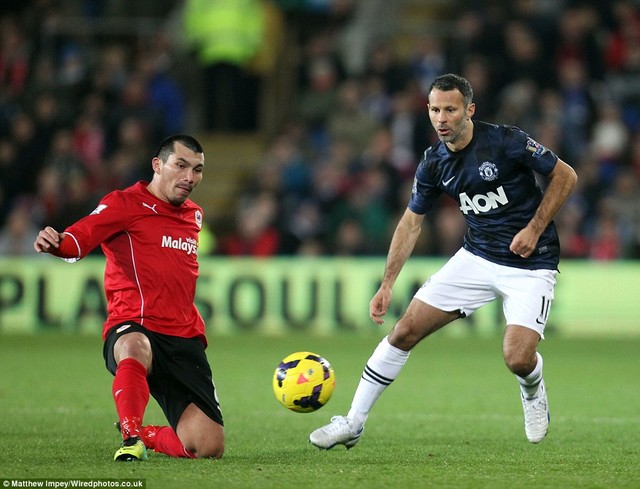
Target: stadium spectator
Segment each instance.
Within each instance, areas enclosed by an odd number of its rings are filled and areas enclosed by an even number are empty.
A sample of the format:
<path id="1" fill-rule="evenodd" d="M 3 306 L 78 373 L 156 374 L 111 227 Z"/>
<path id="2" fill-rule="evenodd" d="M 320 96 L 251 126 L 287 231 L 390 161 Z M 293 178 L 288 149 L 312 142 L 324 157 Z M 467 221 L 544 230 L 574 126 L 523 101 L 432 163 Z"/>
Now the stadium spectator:
<path id="1" fill-rule="evenodd" d="M 13 141 L 9 138 L 0 138 L 0 226 L 4 225 L 5 220 L 12 206 L 14 201 L 21 193 L 21 168 L 17 160 L 17 148 Z"/>
<path id="2" fill-rule="evenodd" d="M 533 127 L 536 121 L 537 115 L 536 109 L 537 105 L 537 98 L 539 94 L 539 88 L 532 80 L 524 78 L 507 85 L 499 92 L 497 109 L 493 118 L 502 121 L 506 124 L 522 127 Z"/>
<path id="3" fill-rule="evenodd" d="M 147 80 L 141 72 L 135 71 L 127 78 L 119 94 L 119 100 L 109 113 L 107 124 L 107 137 L 113 148 L 126 144 L 131 151 L 139 153 L 139 158 L 148 150 L 149 141 L 159 140 L 164 133 L 164 121 L 161 106 L 155 106 L 150 103 Z"/>
<path id="4" fill-rule="evenodd" d="M 243 256 L 264 257 L 273 256 L 279 253 L 281 238 L 280 233 L 274 224 L 278 213 L 278 203 L 276 197 L 271 192 L 265 191 L 253 196 L 247 197 L 240 202 L 237 214 L 236 232 L 221 238 L 218 253 L 229 256 Z"/>
<path id="5" fill-rule="evenodd" d="M 617 222 L 621 231 L 619 235 L 622 241 L 622 258 L 640 258 L 640 184 L 638 179 L 629 168 L 625 168 L 618 173 L 608 195 L 604 197 L 602 201 L 608 203 L 615 214 Z"/>
<path id="6" fill-rule="evenodd" d="M 105 160 L 107 141 L 106 126 L 104 122 L 106 111 L 105 100 L 93 91 L 85 97 L 82 107 L 76 119 L 72 132 L 73 147 L 90 177 L 94 188 L 98 189 L 101 183 L 107 180 Z"/>
<path id="7" fill-rule="evenodd" d="M 560 63 L 557 70 L 559 86 L 558 91 L 561 98 L 561 124 L 563 134 L 560 142 L 562 151 L 573 161 L 580 161 L 588 150 L 589 140 L 596 116 L 596 104 L 590 88 L 585 66 L 583 62 L 573 58 L 569 58 Z"/>
<path id="8" fill-rule="evenodd" d="M 326 215 L 335 203 L 343 197 L 349 186 L 352 175 L 352 171 L 357 162 L 357 154 L 352 143 L 346 140 L 334 140 L 330 145 L 322 156 L 316 163 L 312 176 L 312 193 L 323 211 Z"/>
<path id="9" fill-rule="evenodd" d="M 27 256 L 33 253 L 33 238 L 39 230 L 34 220 L 32 205 L 30 201 L 26 198 L 15 203 L 8 215 L 6 225 L 0 231 L 0 256 Z"/>
<path id="10" fill-rule="evenodd" d="M 607 41 L 604 56 L 608 72 L 623 74 L 634 74 L 640 66 L 640 54 L 637 52 L 640 47 L 640 14 L 636 5 L 631 0 L 618 0 L 613 3 L 613 8 L 615 23 L 614 29 Z"/>
<path id="11" fill-rule="evenodd" d="M 327 120 L 337 104 L 338 92 L 338 86 L 340 82 L 340 77 L 335 66 L 325 59 L 310 59 L 307 77 L 308 81 L 300 88 L 294 110 L 295 116 L 308 127 L 318 141 L 325 142 L 326 138 L 326 128 Z"/>
<path id="12" fill-rule="evenodd" d="M 554 293 L 560 251 L 554 217 L 574 188 L 577 177 L 573 169 L 553 153 L 518 128 L 488 124 L 474 119 L 473 91 L 467 80 L 457 75 L 445 74 L 435 79 L 428 93 L 429 104 L 427 110 L 440 142 L 427 149 L 417 170 L 409 203 L 395 230 L 389 249 L 382 282 L 370 303 L 370 317 L 377 324 L 382 324 L 391 302 L 393 285 L 414 248 L 426 214 L 438 196 L 445 193 L 455 200 L 465 218 L 468 228 L 463 247 L 416 292 L 406 311 L 368 359 L 347 416 L 333 416 L 329 424 L 312 432 L 308 440 L 318 448 L 329 449 L 339 444 L 351 448 L 359 441 L 369 414 L 379 397 L 399 374 L 411 351 L 421 340 L 457 319 L 466 317 L 482 306 L 502 297 L 506 326 L 503 338 L 503 355 L 505 363 L 518 382 L 524 412 L 526 437 L 532 443 L 539 443 L 545 438 L 549 427 L 549 410 L 543 374 L 542 356 L 537 352 L 538 343 L 542 339 Z M 548 178 L 544 193 L 535 180 L 534 171 Z"/>
<path id="13" fill-rule="evenodd" d="M 503 44 L 505 51 L 505 62 L 508 69 L 506 80 L 507 85 L 525 81 L 529 82 L 540 88 L 548 88 L 555 81 L 550 78 L 549 64 L 543 51 L 543 41 L 539 38 L 539 33 L 533 30 L 530 25 L 520 20 L 513 19 L 508 21 L 503 30 L 504 37 Z"/>
<path id="14" fill-rule="evenodd" d="M 363 87 L 359 80 L 351 78 L 346 80 L 338 87 L 338 94 L 337 105 L 327 119 L 327 130 L 330 140 L 344 140 L 353 145 L 355 151 L 359 153 L 367 146 L 369 140 L 382 124 L 374 117 L 366 112 L 362 104 Z"/>
<path id="15" fill-rule="evenodd" d="M 281 225 L 282 231 L 282 239 L 280 253 L 288 255 L 315 255 L 328 254 L 326 247 L 324 238 L 326 234 L 326 220 L 317 201 L 310 198 L 298 203 L 283 221 Z"/>
<path id="16" fill-rule="evenodd" d="M 194 304 L 196 280 L 198 275 L 198 235 L 203 223 L 202 209 L 188 198 L 194 188 L 201 182 L 204 165 L 203 149 L 194 138 L 183 134 L 164 139 L 152 160 L 153 176 L 150 182 L 141 181 L 122 191 L 114 191 L 103 197 L 95 210 L 61 232 L 49 226 L 39 232 L 33 246 L 38 253 L 47 253 L 73 261 L 81 259 L 100 244 L 106 256 L 105 287 L 109 313 L 103 331 L 105 365 L 114 376 L 112 392 L 119 420 L 118 425 L 124 440 L 114 456 L 115 461 L 138 461 L 147 459 L 147 448 L 175 457 L 221 457 L 224 449 L 223 420 L 205 351 L 207 345 L 204 322 Z M 157 400 L 171 426 L 142 425 L 150 393 Z"/>
<path id="17" fill-rule="evenodd" d="M 351 178 L 351 183 L 342 196 L 331 208 L 327 216 L 327 236 L 330 243 L 337 247 L 339 243 L 351 242 L 351 246 L 346 248 L 359 249 L 363 255 L 380 254 L 387 242 L 388 222 L 390 210 L 387 204 L 388 184 L 387 174 L 383 168 L 373 167 L 359 172 Z M 364 239 L 356 246 L 357 233 L 361 233 Z M 342 254 L 346 253 L 344 248 Z"/>
<path id="18" fill-rule="evenodd" d="M 89 91 L 94 93 L 98 96 L 103 99 L 108 107 L 112 107 L 117 105 L 119 93 L 121 92 L 130 74 L 130 70 L 128 64 L 128 59 L 131 53 L 126 47 L 117 43 L 105 43 L 100 46 L 97 63 L 90 75 L 89 86 Z"/>
<path id="19" fill-rule="evenodd" d="M 410 56 L 409 65 L 412 74 L 421 88 L 423 93 L 427 93 L 429 87 L 434 78 L 435 78 L 445 70 L 446 66 L 445 49 L 439 37 L 432 35 L 426 35 L 418 39 L 413 47 L 413 51 Z"/>
<path id="20" fill-rule="evenodd" d="M 478 102 L 477 118 L 482 119 L 493 119 L 493 111 L 496 104 L 496 91 L 495 87 L 492 83 L 494 76 L 495 68 L 492 68 L 492 62 L 490 58 L 485 55 L 475 55 L 465 57 L 460 71 L 461 75 L 468 79 L 474 88 L 474 97 Z"/>
<path id="21" fill-rule="evenodd" d="M 383 124 L 388 120 L 391 115 L 392 107 L 392 103 L 391 98 L 386 91 L 384 82 L 382 78 L 376 75 L 370 75 L 365 78 L 362 85 L 363 91 L 363 95 L 361 99 L 361 104 L 365 113 L 369 115 L 379 122 Z"/>
<path id="22" fill-rule="evenodd" d="M 29 42 L 16 17 L 11 14 L 0 19 L 0 101 L 3 105 L 8 104 L 18 103 L 27 85 L 30 66 L 31 47 Z"/>
<path id="23" fill-rule="evenodd" d="M 38 139 L 38 129 L 35 118 L 26 110 L 18 113 L 12 118 L 10 135 L 13 141 L 16 145 L 16 160 L 19 164 L 17 179 L 15 183 L 21 191 L 27 194 L 32 194 L 35 189 L 35 182 L 31 176 L 40 172 L 43 166 L 46 153 L 48 150 L 48 141 Z"/>
<path id="24" fill-rule="evenodd" d="M 636 181 L 640 182 L 640 129 L 633 134 L 633 135 L 629 145 L 629 151 L 628 160 L 629 167 L 633 173 Z"/>
<path id="25" fill-rule="evenodd" d="M 446 40 L 445 51 L 448 68 L 454 72 L 462 72 L 464 60 L 469 57 L 480 57 L 489 50 L 484 48 L 484 44 L 487 40 L 486 23 L 485 16 L 481 9 L 463 9 L 453 21 L 454 27 L 453 31 L 450 37 Z"/>
<path id="26" fill-rule="evenodd" d="M 44 167 L 50 167 L 58 173 L 61 181 L 65 182 L 76 174 L 87 174 L 88 172 L 82 161 L 74 143 L 74 135 L 72 131 L 65 128 L 60 128 L 53 136 L 51 144 L 44 161 Z"/>
<path id="27" fill-rule="evenodd" d="M 257 108 L 259 104 L 259 79 L 250 69 L 250 62 L 257 57 L 265 42 L 266 17 L 261 0 L 187 0 L 185 4 L 184 17 L 184 35 L 190 46 L 197 54 L 197 59 L 202 67 L 203 88 L 202 99 L 205 105 L 204 118 L 205 130 L 238 131 L 255 130 L 257 126 Z"/>
<path id="28" fill-rule="evenodd" d="M 174 62 L 174 57 L 167 36 L 161 32 L 152 37 L 149 48 L 142 51 L 138 57 L 137 65 L 147 85 L 148 102 L 151 107 L 157 108 L 162 116 L 161 130 L 165 134 L 175 134 L 184 131 L 186 116 L 186 99 L 183 88 L 170 71 Z"/>
<path id="29" fill-rule="evenodd" d="M 609 261 L 617 259 L 622 256 L 622 242 L 615 213 L 605 201 L 600 201 L 600 209 L 595 220 L 592 239 L 590 241 L 589 258 L 599 261 Z"/>
<path id="30" fill-rule="evenodd" d="M 599 177 L 605 185 L 611 185 L 619 169 L 623 164 L 624 153 L 629 141 L 630 133 L 628 126 L 624 123 L 622 110 L 619 104 L 613 101 L 604 100 L 598 107 L 598 112 L 592 130 L 590 151 L 598 166 L 599 172 Z"/>
<path id="31" fill-rule="evenodd" d="M 391 96 L 406 89 L 411 79 L 411 74 L 409 66 L 400 60 L 389 39 L 382 39 L 373 43 L 369 51 L 366 63 L 365 76 L 370 77 L 375 76 L 381 79 L 386 93 Z"/>
<path id="32" fill-rule="evenodd" d="M 623 119 L 633 128 L 638 128 L 640 124 L 640 94 L 637 88 L 640 83 L 640 10 L 636 2 L 628 0 L 618 0 L 613 3 L 612 8 L 614 23 L 613 29 L 608 36 L 603 51 L 606 70 L 608 88 L 616 102 L 620 104 L 623 111 Z"/>
<path id="33" fill-rule="evenodd" d="M 554 69 L 559 70 L 568 63 L 575 63 L 583 68 L 584 75 L 587 80 L 600 81 L 604 79 L 604 60 L 601 54 L 598 38 L 599 34 L 598 29 L 599 15 L 596 9 L 587 2 L 577 2 L 563 9 L 559 14 L 559 18 L 553 42 L 554 62 Z"/>
<path id="34" fill-rule="evenodd" d="M 58 171 L 54 165 L 48 165 L 37 175 L 36 186 L 36 190 L 34 206 L 36 210 L 37 221 L 40 226 L 46 223 L 55 222 L 59 217 L 63 202 L 62 192 L 60 190 L 64 184 Z"/>
<path id="35" fill-rule="evenodd" d="M 385 0 L 369 0 L 365 2 L 354 0 L 324 0 L 331 8 L 334 17 L 339 21 L 341 17 L 346 22 L 340 27 L 339 37 L 340 51 L 349 77 L 361 77 L 366 69 L 366 55 L 371 44 L 377 39 L 389 36 L 393 32 L 394 23 L 388 20 L 393 18 L 398 8 L 399 3 Z M 309 4 L 319 3 L 315 0 L 310 0 Z"/>
<path id="36" fill-rule="evenodd" d="M 454 202 L 450 199 L 446 199 L 446 204 L 440 206 L 439 211 L 435 216 L 434 231 L 434 235 L 437 236 L 436 244 L 436 248 L 433 253 L 434 255 L 445 256 L 451 256 L 463 245 L 463 237 L 466 230 L 466 224 Z"/>
<path id="37" fill-rule="evenodd" d="M 371 254 L 371 247 L 369 246 L 367 233 L 358 219 L 354 218 L 346 218 L 341 220 L 331 240 L 332 246 L 329 252 L 335 256 L 362 256 Z"/>
<path id="38" fill-rule="evenodd" d="M 556 219 L 561 249 L 561 258 L 574 258 L 585 259 L 589 256 L 590 243 L 589 239 L 583 231 L 582 226 L 584 215 L 584 209 L 579 203 L 569 200 L 558 214 L 558 218 Z"/>

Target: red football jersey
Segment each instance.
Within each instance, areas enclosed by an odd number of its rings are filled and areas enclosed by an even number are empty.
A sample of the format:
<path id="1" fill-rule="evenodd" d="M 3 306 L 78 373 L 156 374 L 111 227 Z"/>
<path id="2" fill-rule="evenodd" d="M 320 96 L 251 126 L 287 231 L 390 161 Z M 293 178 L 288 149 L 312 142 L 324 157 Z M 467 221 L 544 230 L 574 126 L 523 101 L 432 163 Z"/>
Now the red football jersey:
<path id="1" fill-rule="evenodd" d="M 199 337 L 206 343 L 204 321 L 194 305 L 196 282 L 199 272 L 197 257 L 199 232 L 203 221 L 202 209 L 190 200 L 177 207 L 159 199 L 147 190 L 148 182 L 141 181 L 124 190 L 111 192 L 102 199 L 95 211 L 65 229 L 66 237 L 54 254 L 70 261 L 80 260 L 100 244 L 106 258 L 104 285 L 108 306 L 108 316 L 103 327 L 103 339 L 111 327 L 124 321 L 136 321 L 153 332 L 182 337 Z"/>

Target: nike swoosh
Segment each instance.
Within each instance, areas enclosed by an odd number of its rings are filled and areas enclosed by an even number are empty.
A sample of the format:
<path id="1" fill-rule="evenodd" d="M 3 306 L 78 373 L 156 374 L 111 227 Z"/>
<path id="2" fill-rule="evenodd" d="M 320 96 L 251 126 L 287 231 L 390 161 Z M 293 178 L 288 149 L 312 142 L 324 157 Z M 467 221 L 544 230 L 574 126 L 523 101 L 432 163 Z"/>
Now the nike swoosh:
<path id="1" fill-rule="evenodd" d="M 442 181 L 443 186 L 447 187 L 449 183 L 455 179 L 455 175 L 453 176 L 447 180 L 446 181 Z"/>

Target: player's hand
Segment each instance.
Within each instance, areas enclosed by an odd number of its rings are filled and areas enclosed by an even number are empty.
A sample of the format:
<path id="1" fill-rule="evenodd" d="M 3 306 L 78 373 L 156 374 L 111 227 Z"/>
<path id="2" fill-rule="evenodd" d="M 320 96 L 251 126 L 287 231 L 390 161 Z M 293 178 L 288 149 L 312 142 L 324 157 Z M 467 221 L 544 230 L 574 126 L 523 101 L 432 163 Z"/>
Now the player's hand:
<path id="1" fill-rule="evenodd" d="M 539 236 L 533 230 L 528 227 L 526 227 L 515 235 L 510 245 L 510 251 L 524 258 L 529 257 L 534 251 L 538 242 Z"/>
<path id="2" fill-rule="evenodd" d="M 380 288 L 376 293 L 370 302 L 370 317 L 376 324 L 381 325 L 385 322 L 383 318 L 387 311 L 389 305 L 391 301 L 391 290 L 386 288 Z"/>
<path id="3" fill-rule="evenodd" d="M 39 253 L 50 253 L 53 249 L 57 249 L 59 247 L 60 243 L 65 237 L 64 233 L 60 233 L 51 227 L 48 226 L 39 232 L 34 243 L 34 249 Z"/>

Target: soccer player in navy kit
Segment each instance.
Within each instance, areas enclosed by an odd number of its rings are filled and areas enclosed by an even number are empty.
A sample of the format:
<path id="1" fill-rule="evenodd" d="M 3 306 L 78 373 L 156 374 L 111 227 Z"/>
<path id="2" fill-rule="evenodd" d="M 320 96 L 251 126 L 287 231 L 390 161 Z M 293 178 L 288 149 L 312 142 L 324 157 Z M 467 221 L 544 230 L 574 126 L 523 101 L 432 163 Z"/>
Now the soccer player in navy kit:
<path id="1" fill-rule="evenodd" d="M 198 266 L 197 256 L 198 236 L 203 220 L 202 209 L 188 198 L 201 179 L 204 167 L 203 149 L 197 140 L 186 134 L 167 137 L 161 144 L 151 162 L 153 177 L 149 183 L 141 181 L 122 191 L 115 191 L 104 196 L 94 211 L 68 227 L 61 233 L 50 227 L 41 230 L 34 243 L 35 250 L 73 261 L 81 259 L 100 244 L 106 257 L 104 285 L 108 306 L 108 315 L 103 328 L 105 365 L 114 376 L 112 391 L 119 420 L 117 424 L 123 436 L 122 445 L 113 456 L 116 461 L 146 460 L 148 448 L 175 457 L 221 457 L 224 450 L 223 420 L 205 351 L 207 345 L 204 322 L 194 304 Z M 143 425 L 143 418 L 150 394 L 156 399 L 168 419 L 170 426 Z"/>
<path id="2" fill-rule="evenodd" d="M 552 220 L 571 192 L 577 180 L 574 169 L 516 127 L 495 125 L 472 120 L 475 110 L 472 88 L 467 80 L 455 74 L 446 74 L 435 79 L 429 90 L 428 114 L 440 141 L 426 150 L 416 172 L 410 201 L 394 232 L 387 258 L 382 283 L 370 303 L 370 318 L 380 325 L 391 301 L 392 287 L 416 243 L 424 217 L 440 194 L 445 193 L 457 201 L 468 227 L 462 248 L 417 291 L 404 314 L 377 347 L 367 362 L 347 416 L 334 416 L 329 424 L 311 432 L 309 441 L 323 450 L 341 444 L 350 449 L 358 442 L 371 408 L 384 390 L 396 378 L 406 361 L 412 348 L 424 338 L 456 319 L 467 316 L 483 305 L 502 297 L 506 326 L 503 339 L 503 360 L 519 382 L 525 421 L 525 433 L 529 442 L 538 443 L 547 435 L 549 424 L 549 410 L 542 372 L 543 360 L 536 347 L 543 335 L 554 293 L 559 255 L 558 235 Z M 545 176 L 548 182 L 544 194 L 536 183 L 534 172 Z"/>

